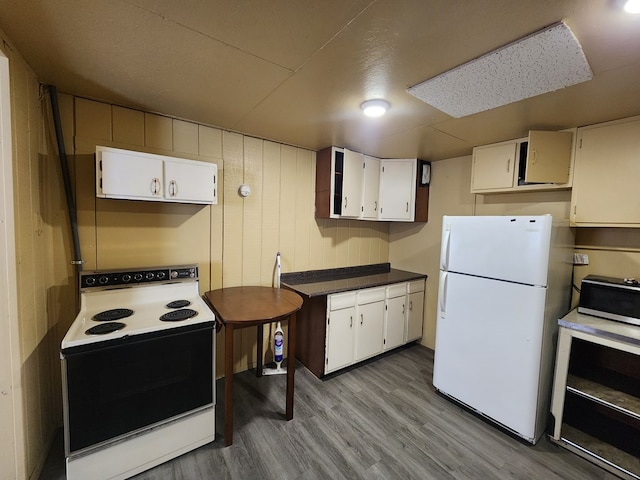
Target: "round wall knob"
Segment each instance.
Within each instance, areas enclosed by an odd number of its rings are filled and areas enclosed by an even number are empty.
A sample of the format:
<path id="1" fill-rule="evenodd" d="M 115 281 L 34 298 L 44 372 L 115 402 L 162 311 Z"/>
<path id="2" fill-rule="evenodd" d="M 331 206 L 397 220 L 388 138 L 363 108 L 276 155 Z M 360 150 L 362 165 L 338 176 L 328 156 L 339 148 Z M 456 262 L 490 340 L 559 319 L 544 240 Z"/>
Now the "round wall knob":
<path id="1" fill-rule="evenodd" d="M 244 184 L 239 187 L 238 192 L 239 195 L 244 198 L 248 197 L 251 193 L 251 190 L 249 186 L 245 184 Z"/>

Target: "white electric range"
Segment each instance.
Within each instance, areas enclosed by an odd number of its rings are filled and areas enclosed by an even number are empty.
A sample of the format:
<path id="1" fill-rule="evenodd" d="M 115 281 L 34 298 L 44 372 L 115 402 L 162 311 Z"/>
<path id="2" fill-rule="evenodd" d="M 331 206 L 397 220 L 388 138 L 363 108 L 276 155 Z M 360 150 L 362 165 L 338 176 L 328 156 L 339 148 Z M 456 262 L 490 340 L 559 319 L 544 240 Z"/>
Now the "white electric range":
<path id="1" fill-rule="evenodd" d="M 64 407 L 65 449 L 68 479 L 124 479 L 214 440 L 215 436 L 215 316 L 199 294 L 198 267 L 194 265 L 183 266 L 80 272 L 80 310 L 61 344 Z"/>

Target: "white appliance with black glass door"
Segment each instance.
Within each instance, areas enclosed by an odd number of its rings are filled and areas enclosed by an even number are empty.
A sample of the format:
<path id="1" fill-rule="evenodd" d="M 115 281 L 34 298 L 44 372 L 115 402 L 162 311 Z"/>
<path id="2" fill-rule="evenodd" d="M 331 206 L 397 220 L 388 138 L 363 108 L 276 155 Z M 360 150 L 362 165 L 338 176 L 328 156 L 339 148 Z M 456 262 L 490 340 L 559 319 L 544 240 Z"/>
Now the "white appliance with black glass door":
<path id="1" fill-rule="evenodd" d="M 544 431 L 548 414 L 557 320 L 570 310 L 573 234 L 567 222 L 554 222 L 551 215 L 536 216 L 444 216 L 442 238 L 433 383 L 437 390 L 530 442 L 535 444 Z"/>

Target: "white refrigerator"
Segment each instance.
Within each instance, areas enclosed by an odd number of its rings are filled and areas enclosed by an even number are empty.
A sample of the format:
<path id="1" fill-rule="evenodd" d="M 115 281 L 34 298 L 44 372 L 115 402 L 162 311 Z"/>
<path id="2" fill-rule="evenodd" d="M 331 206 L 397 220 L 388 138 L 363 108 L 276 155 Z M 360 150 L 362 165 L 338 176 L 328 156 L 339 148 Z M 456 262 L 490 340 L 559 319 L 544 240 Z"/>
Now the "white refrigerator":
<path id="1" fill-rule="evenodd" d="M 554 222 L 551 215 L 533 216 L 444 216 L 441 249 L 433 384 L 437 390 L 535 445 L 545 429 L 548 415 L 558 318 L 569 312 L 572 280 L 573 234 L 566 221 Z"/>

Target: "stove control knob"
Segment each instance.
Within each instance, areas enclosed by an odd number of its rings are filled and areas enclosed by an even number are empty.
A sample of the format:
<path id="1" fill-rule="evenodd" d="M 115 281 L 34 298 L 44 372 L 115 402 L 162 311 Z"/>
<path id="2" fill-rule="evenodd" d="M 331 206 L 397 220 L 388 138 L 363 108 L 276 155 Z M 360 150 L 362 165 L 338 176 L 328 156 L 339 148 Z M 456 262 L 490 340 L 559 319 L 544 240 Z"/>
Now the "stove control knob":
<path id="1" fill-rule="evenodd" d="M 131 275 L 129 274 L 124 274 L 122 277 L 122 281 L 126 283 L 127 281 L 128 283 L 131 279 Z"/>
<path id="2" fill-rule="evenodd" d="M 171 278 L 177 278 L 178 276 L 178 272 L 176 271 L 172 271 L 171 274 Z"/>
<path id="3" fill-rule="evenodd" d="M 165 277 L 165 273 L 161 271 L 162 272 L 158 272 L 157 277 L 159 279 L 163 279 Z"/>
<path id="4" fill-rule="evenodd" d="M 141 273 L 136 273 L 134 276 L 134 280 L 138 281 L 142 280 L 143 277 Z"/>
<path id="5" fill-rule="evenodd" d="M 88 286 L 92 286 L 94 285 L 96 281 L 95 277 L 87 277 L 85 281 L 85 284 Z"/>
<path id="6" fill-rule="evenodd" d="M 152 280 L 154 277 L 154 273 L 152 272 L 148 272 L 147 274 L 146 272 L 145 278 L 148 280 Z"/>
<path id="7" fill-rule="evenodd" d="M 107 276 L 101 276 L 99 279 L 99 283 L 103 285 L 107 284 L 109 279 Z"/>

